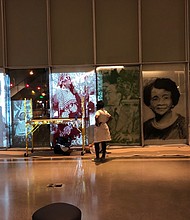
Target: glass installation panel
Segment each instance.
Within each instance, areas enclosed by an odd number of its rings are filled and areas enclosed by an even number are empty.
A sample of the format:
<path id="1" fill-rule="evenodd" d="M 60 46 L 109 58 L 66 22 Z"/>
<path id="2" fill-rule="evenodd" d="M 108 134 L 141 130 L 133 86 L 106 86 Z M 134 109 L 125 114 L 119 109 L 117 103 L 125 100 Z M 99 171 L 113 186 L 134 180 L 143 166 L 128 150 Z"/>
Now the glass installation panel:
<path id="1" fill-rule="evenodd" d="M 140 114 L 139 91 L 139 67 L 122 67 L 124 66 L 113 67 L 98 67 L 97 70 L 98 100 L 104 100 L 105 104 L 105 108 L 109 111 L 113 118 L 113 120 L 109 123 L 112 139 L 112 143 L 120 145 L 139 145 L 141 141 L 140 137 Z"/>
<path id="2" fill-rule="evenodd" d="M 8 76 L 1 72 L 0 75 L 0 147 L 9 147 L 10 144 L 9 139 L 10 129 L 9 131 L 10 125 L 10 94 L 9 89 L 10 81 Z"/>
<path id="3" fill-rule="evenodd" d="M 51 130 L 51 134 L 54 136 L 52 141 L 54 144 L 56 136 L 62 136 L 69 135 L 72 140 L 71 145 L 82 145 L 82 138 L 80 129 L 77 128 L 81 126 L 81 118 L 84 118 L 85 138 L 86 144 L 93 141 L 93 127 L 95 123 L 95 114 L 96 92 L 96 77 L 94 71 L 90 71 L 86 72 L 69 72 L 51 73 L 49 78 L 50 86 L 50 118 L 56 118 L 73 119 L 73 124 L 72 121 L 64 124 L 57 124 L 52 125 Z M 80 125 L 75 124 L 76 120 L 78 124 Z"/>
<path id="4" fill-rule="evenodd" d="M 26 145 L 26 126 L 30 126 L 26 124 L 28 120 L 32 119 L 32 105 L 31 100 L 15 100 L 17 101 L 12 101 L 12 142 L 12 146 L 15 147 L 25 147 Z M 31 142 L 31 132 L 28 136 L 28 142 Z M 31 125 L 29 129 L 28 127 L 28 131 L 31 130 Z"/>
<path id="5" fill-rule="evenodd" d="M 150 66 L 144 67 L 143 72 L 143 98 L 144 102 L 143 111 L 143 129 L 145 144 L 165 144 L 186 143 L 187 135 L 186 110 L 186 92 L 185 65 L 164 65 L 154 66 Z"/>

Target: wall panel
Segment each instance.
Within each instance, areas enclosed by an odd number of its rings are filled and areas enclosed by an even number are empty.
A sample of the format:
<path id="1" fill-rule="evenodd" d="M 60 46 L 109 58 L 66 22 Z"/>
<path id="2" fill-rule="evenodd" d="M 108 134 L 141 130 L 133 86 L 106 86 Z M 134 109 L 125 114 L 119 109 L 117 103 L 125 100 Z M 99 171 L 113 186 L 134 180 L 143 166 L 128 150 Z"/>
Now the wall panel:
<path id="1" fill-rule="evenodd" d="M 51 39 L 52 63 L 54 65 L 74 65 L 93 64 L 93 37 L 92 7 L 92 0 L 82 0 L 78 1 L 72 0 L 50 0 L 50 8 L 51 14 L 50 12 L 51 22 Z"/>
<path id="2" fill-rule="evenodd" d="M 100 0 L 96 0 L 96 18 L 97 40 L 97 64 L 118 63 L 129 63 L 138 62 L 138 7 L 137 0 L 103 0 L 105 1 Z"/>
<path id="3" fill-rule="evenodd" d="M 2 8 L 0 3 L 0 67 L 3 67 L 3 62 L 4 64 L 3 57 L 3 50 L 4 52 L 3 40 L 2 25 Z"/>
<path id="4" fill-rule="evenodd" d="M 187 33 L 186 37 L 187 43 L 187 53 L 188 57 L 187 58 L 189 62 L 190 60 L 190 0 L 186 0 L 187 2 L 187 12 L 188 10 L 187 15 L 187 19 L 186 17 L 187 23 Z"/>
<path id="5" fill-rule="evenodd" d="M 142 0 L 142 46 L 143 62 L 157 62 L 180 61 L 184 61 L 185 59 L 185 0 Z"/>
<path id="6" fill-rule="evenodd" d="M 46 3 L 46 0 L 35 0 L 31 1 L 21 0 L 6 0 L 5 3 L 6 23 L 7 43 L 8 67 L 25 66 L 39 66 L 48 64 L 47 41 Z"/>

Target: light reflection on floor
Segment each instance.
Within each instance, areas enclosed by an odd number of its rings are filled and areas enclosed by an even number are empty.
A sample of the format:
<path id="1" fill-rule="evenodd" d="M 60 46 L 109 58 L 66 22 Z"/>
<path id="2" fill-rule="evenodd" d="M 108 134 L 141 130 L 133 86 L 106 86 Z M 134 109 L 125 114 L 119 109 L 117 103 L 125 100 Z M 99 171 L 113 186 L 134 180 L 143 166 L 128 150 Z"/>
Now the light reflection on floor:
<path id="1" fill-rule="evenodd" d="M 90 159 L 83 160 L 80 158 L 72 160 L 28 160 L 0 161 L 1 182 L 0 189 L 0 220 L 30 220 L 34 211 L 45 205 L 55 202 L 64 202 L 72 204 L 80 208 L 82 212 L 82 220 L 158 220 L 184 220 L 189 219 L 190 215 L 190 159 L 113 159 L 98 165 L 94 164 Z M 61 184 L 61 187 L 56 187 L 56 184 Z M 49 187 L 48 184 L 53 184 L 53 187 Z"/>

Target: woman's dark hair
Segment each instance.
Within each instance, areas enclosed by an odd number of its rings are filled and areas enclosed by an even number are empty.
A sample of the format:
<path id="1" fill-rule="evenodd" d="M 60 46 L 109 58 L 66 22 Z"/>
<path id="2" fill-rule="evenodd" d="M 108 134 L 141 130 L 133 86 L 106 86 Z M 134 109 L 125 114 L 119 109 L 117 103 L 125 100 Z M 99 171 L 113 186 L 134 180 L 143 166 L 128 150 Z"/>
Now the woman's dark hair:
<path id="1" fill-rule="evenodd" d="M 96 106 L 98 111 L 100 109 L 103 108 L 104 108 L 104 103 L 101 99 L 100 101 L 98 101 Z"/>
<path id="2" fill-rule="evenodd" d="M 164 89 L 171 92 L 171 97 L 173 105 L 176 106 L 178 103 L 180 95 L 179 91 L 175 82 L 168 78 L 158 78 L 152 82 L 148 85 L 144 87 L 143 97 L 145 105 L 150 106 L 151 94 L 152 89 L 155 88 L 160 89 Z"/>

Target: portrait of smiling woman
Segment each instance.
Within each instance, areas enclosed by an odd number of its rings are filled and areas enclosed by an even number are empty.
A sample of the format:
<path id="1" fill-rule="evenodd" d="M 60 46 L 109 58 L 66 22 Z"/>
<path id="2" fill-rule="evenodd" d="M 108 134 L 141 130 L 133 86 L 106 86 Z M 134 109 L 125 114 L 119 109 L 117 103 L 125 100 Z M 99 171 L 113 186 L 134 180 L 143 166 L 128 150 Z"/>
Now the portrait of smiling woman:
<path id="1" fill-rule="evenodd" d="M 186 139 L 187 135 L 186 130 L 187 132 L 185 117 L 173 110 L 178 103 L 180 98 L 180 93 L 177 87 L 176 83 L 169 78 L 157 78 L 145 86 L 143 92 L 143 97 L 145 105 L 149 107 L 152 111 L 154 113 L 154 117 L 149 119 L 143 123 L 143 127 L 144 135 L 144 139 L 160 139 L 164 140 L 173 139 Z"/>

